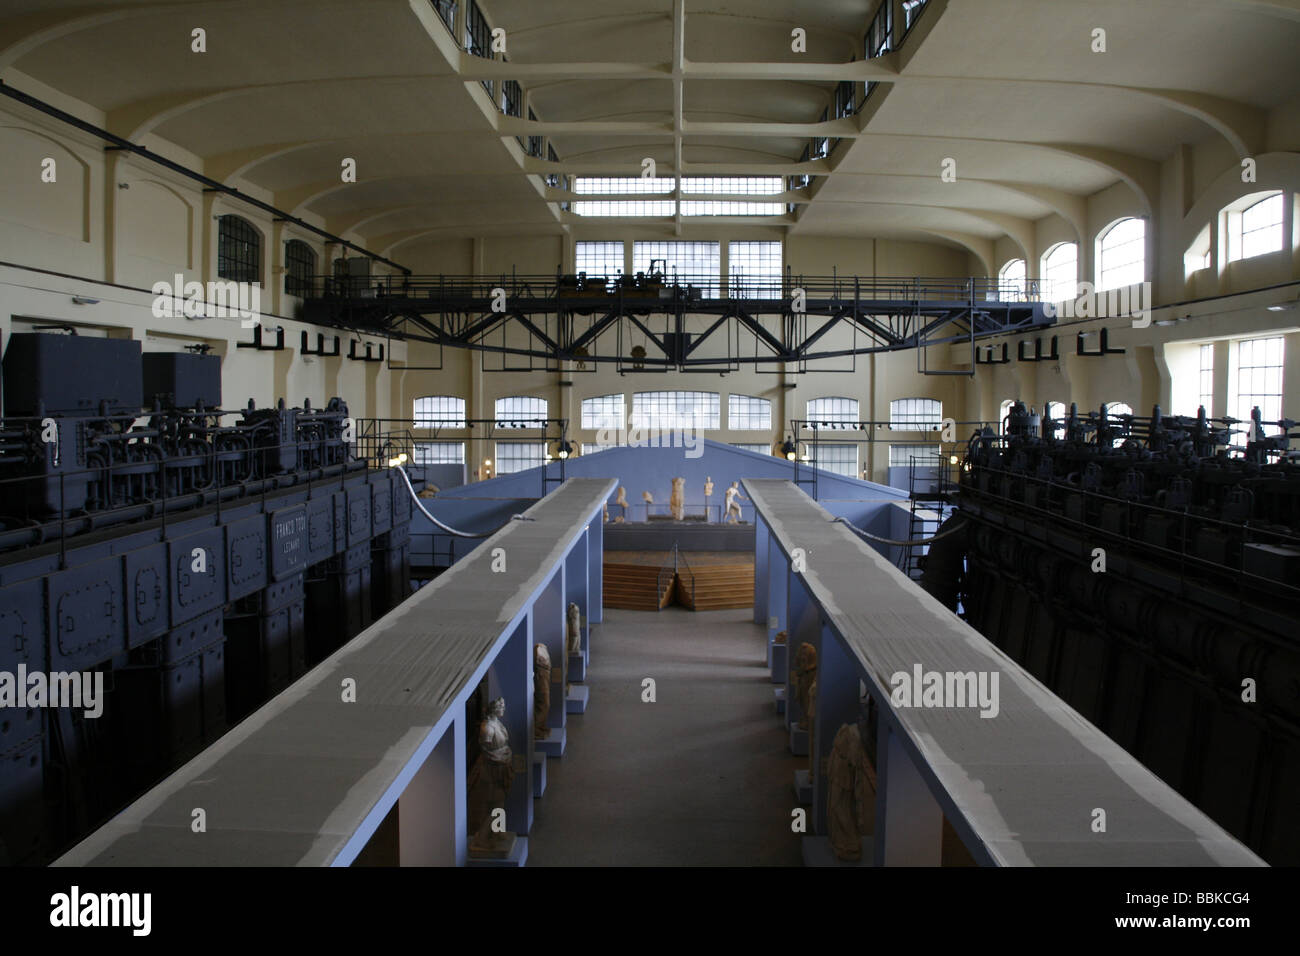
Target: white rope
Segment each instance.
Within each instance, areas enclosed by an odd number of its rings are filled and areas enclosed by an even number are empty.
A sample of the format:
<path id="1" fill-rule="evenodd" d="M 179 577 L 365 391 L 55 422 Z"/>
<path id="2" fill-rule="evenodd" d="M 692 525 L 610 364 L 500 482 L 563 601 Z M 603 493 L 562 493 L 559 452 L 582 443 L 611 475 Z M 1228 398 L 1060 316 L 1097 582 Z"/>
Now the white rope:
<path id="1" fill-rule="evenodd" d="M 401 466 L 394 466 L 394 470 L 400 473 L 415 505 L 431 522 L 444 531 L 457 537 L 474 538 L 487 538 L 510 524 L 510 521 L 530 521 L 534 519 L 521 514 L 512 515 L 510 520 L 497 528 L 484 532 L 479 533 L 459 531 L 443 523 L 426 509 L 415 491 L 408 475 Z"/>

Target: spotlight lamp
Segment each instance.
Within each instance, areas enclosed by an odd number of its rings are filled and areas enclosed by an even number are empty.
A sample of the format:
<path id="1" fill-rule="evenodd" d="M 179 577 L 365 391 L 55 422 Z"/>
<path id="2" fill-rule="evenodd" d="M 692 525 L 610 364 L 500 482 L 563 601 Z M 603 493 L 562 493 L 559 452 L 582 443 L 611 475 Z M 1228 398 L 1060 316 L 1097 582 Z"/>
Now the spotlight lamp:
<path id="1" fill-rule="evenodd" d="M 781 452 L 787 460 L 792 461 L 796 460 L 797 448 L 795 444 L 791 439 L 787 438 L 781 446 Z"/>
<path id="2" fill-rule="evenodd" d="M 567 459 L 573 453 L 573 446 L 566 440 L 561 440 L 558 445 L 557 456 L 562 460 Z"/>

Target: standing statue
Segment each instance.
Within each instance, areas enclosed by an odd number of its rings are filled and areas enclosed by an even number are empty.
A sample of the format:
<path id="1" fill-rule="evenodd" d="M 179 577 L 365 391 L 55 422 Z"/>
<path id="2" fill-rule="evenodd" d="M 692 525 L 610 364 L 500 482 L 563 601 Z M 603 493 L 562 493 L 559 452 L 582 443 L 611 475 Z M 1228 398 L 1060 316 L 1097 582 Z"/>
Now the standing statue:
<path id="1" fill-rule="evenodd" d="M 710 476 L 706 476 L 706 481 L 704 487 L 704 494 L 706 499 L 711 498 L 714 488 L 714 484 Z"/>
<path id="2" fill-rule="evenodd" d="M 603 519 L 604 523 L 608 523 L 610 521 L 609 510 L 609 505 L 607 501 L 603 504 Z"/>
<path id="3" fill-rule="evenodd" d="M 567 652 L 571 655 L 581 655 L 581 642 L 580 607 L 572 601 L 567 608 Z"/>
<path id="4" fill-rule="evenodd" d="M 672 480 L 672 489 L 669 506 L 673 520 L 681 522 L 684 518 L 684 493 L 685 477 L 674 477 Z"/>
<path id="5" fill-rule="evenodd" d="M 646 504 L 650 505 L 654 503 L 652 495 L 650 491 L 643 491 L 643 499 Z"/>
<path id="6" fill-rule="evenodd" d="M 620 486 L 617 491 L 617 495 L 615 504 L 623 508 L 625 513 L 629 504 L 626 498 L 625 487 Z"/>
<path id="7" fill-rule="evenodd" d="M 726 520 L 730 523 L 738 523 L 742 515 L 742 509 L 738 500 L 747 500 L 739 490 L 739 482 L 733 482 L 726 491 L 726 505 L 725 510 Z"/>
<path id="8" fill-rule="evenodd" d="M 534 672 L 533 676 L 534 690 L 534 738 L 539 740 L 548 738 L 550 733 L 549 722 L 551 671 L 551 663 L 548 650 L 544 643 L 536 643 L 534 653 Z"/>
<path id="9" fill-rule="evenodd" d="M 836 734 L 828 760 L 827 775 L 827 808 L 829 839 L 836 857 L 843 861 L 857 861 L 861 859 L 861 839 L 867 833 L 866 808 L 873 797 L 870 779 L 870 771 L 859 725 L 843 724 Z"/>
<path id="10" fill-rule="evenodd" d="M 798 727 L 803 730 L 808 730 L 810 726 L 810 692 L 817 676 L 817 652 L 815 647 L 807 642 L 802 642 L 798 649 L 794 661 L 793 676 L 800 715 Z"/>
<path id="11" fill-rule="evenodd" d="M 506 799 L 514 780 L 513 753 L 509 744 L 509 733 L 502 719 L 505 713 L 504 697 L 492 700 L 479 728 L 480 753 L 467 779 L 468 803 L 469 853 L 492 857 L 503 857 L 508 855 L 516 839 L 514 833 L 494 831 L 493 822 L 502 816 Z"/>

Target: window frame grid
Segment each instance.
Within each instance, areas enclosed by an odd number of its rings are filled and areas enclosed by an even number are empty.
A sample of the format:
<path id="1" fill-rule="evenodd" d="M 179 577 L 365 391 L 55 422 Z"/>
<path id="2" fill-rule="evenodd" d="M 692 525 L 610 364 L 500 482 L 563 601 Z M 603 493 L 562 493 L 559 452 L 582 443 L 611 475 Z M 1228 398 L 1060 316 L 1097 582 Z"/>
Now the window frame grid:
<path id="1" fill-rule="evenodd" d="M 625 424 L 626 408 L 625 393 L 620 392 L 585 398 L 580 402 L 580 428 L 587 430 L 599 431 L 606 430 L 622 430 Z"/>
<path id="2" fill-rule="evenodd" d="M 317 256 L 310 244 L 300 239 L 293 238 L 286 241 L 284 245 L 284 260 L 285 268 L 284 293 L 304 299 L 312 295 L 312 279 L 316 271 Z"/>
<path id="3" fill-rule="evenodd" d="M 413 443 L 411 460 L 413 465 L 456 464 L 462 465 L 466 464 L 465 453 L 467 444 L 463 441 L 458 442 L 450 441 L 417 441 Z M 438 455 L 430 457 L 426 454 L 422 457 L 422 452 L 426 453 L 435 448 L 440 449 L 445 449 L 449 448 L 458 449 L 458 457 L 445 457 Z"/>
<path id="4" fill-rule="evenodd" d="M 500 429 L 517 429 L 544 428 L 549 415 L 549 403 L 544 397 L 525 395 L 501 396 L 494 400 L 494 410 L 493 417 L 494 427 Z"/>
<path id="5" fill-rule="evenodd" d="M 685 430 L 689 429 L 695 432 L 720 429 L 720 394 L 716 392 L 685 390 L 647 390 L 633 393 L 632 409 L 629 416 L 629 429 Z M 688 409 L 688 414 L 683 416 L 683 403 L 688 401 L 697 403 Z"/>
<path id="6" fill-rule="evenodd" d="M 805 445 L 809 458 L 805 464 L 842 477 L 859 478 L 861 473 L 858 444 L 849 442 L 816 442 L 806 441 Z M 831 458 L 841 454 L 844 460 L 838 461 L 827 461 L 822 455 L 831 451 Z M 852 458 L 852 470 L 844 470 L 850 454 Z"/>
<path id="7" fill-rule="evenodd" d="M 934 431 L 942 427 L 943 416 L 941 400 L 927 397 L 911 397 L 890 400 L 890 431 Z"/>
<path id="8" fill-rule="evenodd" d="M 465 399 L 451 395 L 430 395 L 414 398 L 412 407 L 413 427 L 420 428 L 468 428 Z M 426 413 L 421 412 L 420 402 L 429 402 L 433 404 Z"/>
<path id="9" fill-rule="evenodd" d="M 681 284 L 691 283 L 700 285 L 703 297 L 716 298 L 719 294 L 721 265 L 721 243 L 716 240 L 707 241 L 695 240 L 636 240 L 633 244 L 633 272 L 648 272 L 651 260 L 662 259 L 666 261 L 666 277 Z M 682 251 L 690 253 L 684 260 L 675 254 Z"/>
<path id="10" fill-rule="evenodd" d="M 730 393 L 728 398 L 727 429 L 733 431 L 772 431 L 772 403 L 769 399 L 738 393 Z"/>
<path id="11" fill-rule="evenodd" d="M 810 422 L 826 422 L 826 426 L 817 426 L 816 430 L 855 430 L 860 422 L 860 404 L 857 399 L 841 396 L 825 396 L 808 400 L 805 406 L 805 417 Z"/>
<path id="12" fill-rule="evenodd" d="M 255 284 L 261 281 L 261 234 L 251 222 L 236 214 L 223 214 L 218 219 L 217 275 L 219 279 Z"/>
<path id="13" fill-rule="evenodd" d="M 546 464 L 547 443 L 543 441 L 513 440 L 500 440 L 495 442 L 494 455 L 494 473 L 498 476 L 516 473 Z M 533 450 L 526 454 L 515 454 L 515 452 L 528 448 Z M 503 454 L 503 449 L 508 450 L 509 454 Z"/>
<path id="14" fill-rule="evenodd" d="M 1146 224 L 1144 219 L 1137 217 L 1128 217 L 1113 224 L 1099 240 L 1098 249 L 1098 272 L 1096 292 L 1125 288 L 1140 284 L 1146 280 L 1146 256 L 1145 252 Z M 1115 233 L 1129 228 L 1134 223 L 1140 227 L 1137 235 L 1111 242 Z M 1118 255 L 1129 256 L 1116 263 L 1107 259 Z"/>

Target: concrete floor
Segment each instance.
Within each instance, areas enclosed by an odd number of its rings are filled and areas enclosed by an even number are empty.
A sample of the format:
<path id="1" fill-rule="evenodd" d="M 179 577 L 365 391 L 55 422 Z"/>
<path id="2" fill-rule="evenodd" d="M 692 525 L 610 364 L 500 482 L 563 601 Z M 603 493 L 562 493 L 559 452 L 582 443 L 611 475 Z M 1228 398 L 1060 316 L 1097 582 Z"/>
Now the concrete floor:
<path id="1" fill-rule="evenodd" d="M 793 771 L 807 760 L 790 756 L 783 724 L 774 711 L 772 686 L 764 660 L 764 629 L 752 623 L 752 609 L 694 612 L 672 606 L 658 613 L 605 609 L 603 624 L 593 626 L 589 709 L 585 715 L 568 715 L 568 746 L 562 758 L 548 760 L 548 788 L 538 803 L 529 843 L 529 866 L 604 865 L 801 865 L 800 838 L 791 829 Z M 642 680 L 655 679 L 656 702 L 642 702 Z"/>

